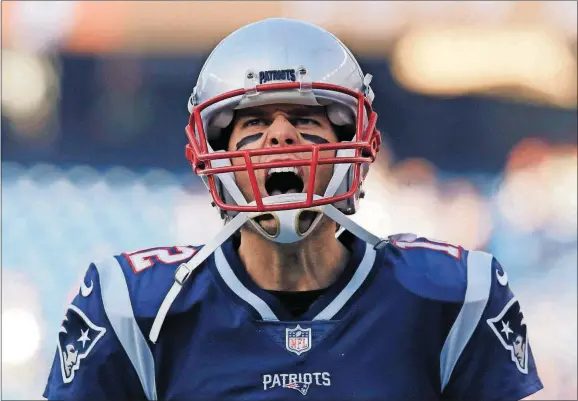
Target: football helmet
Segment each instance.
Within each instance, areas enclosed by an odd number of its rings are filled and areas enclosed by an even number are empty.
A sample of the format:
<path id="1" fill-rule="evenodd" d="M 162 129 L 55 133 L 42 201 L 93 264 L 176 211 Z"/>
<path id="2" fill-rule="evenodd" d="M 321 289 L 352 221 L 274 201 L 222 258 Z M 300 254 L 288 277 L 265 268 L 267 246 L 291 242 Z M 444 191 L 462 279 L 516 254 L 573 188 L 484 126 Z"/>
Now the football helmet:
<path id="1" fill-rule="evenodd" d="M 373 162 L 380 145 L 381 137 L 376 127 L 377 115 L 371 107 L 374 97 L 370 84 L 372 76 L 363 73 L 355 58 L 343 43 L 329 32 L 308 23 L 284 18 L 273 18 L 250 24 L 232 33 L 217 45 L 204 64 L 188 103 L 190 118 L 186 130 L 189 143 L 186 147 L 186 155 L 196 174 L 202 177 L 223 217 L 229 220 L 240 212 L 250 213 L 249 220 L 261 234 L 274 241 L 285 243 L 298 241 L 308 235 L 320 220 L 323 205 L 332 204 L 345 214 L 355 214 L 362 191 L 362 182 L 367 172 L 368 165 Z M 343 138 L 339 143 L 302 145 L 231 151 L 214 146 L 224 135 L 237 110 L 267 104 L 295 104 L 326 107 L 327 115 L 333 126 L 351 126 L 351 138 Z M 284 194 L 262 197 L 257 186 L 255 170 L 309 165 L 311 178 L 302 193 Z M 333 164 L 333 175 L 323 196 L 314 193 L 316 167 L 323 164 Z M 246 171 L 251 181 L 254 199 L 250 202 L 244 197 L 236 183 L 234 173 L 238 171 Z M 279 228 L 275 234 L 267 233 L 254 219 L 264 214 L 272 214 Z M 317 217 L 306 232 L 299 232 L 297 220 L 304 210 L 318 212 Z M 275 161 L 255 163 L 251 157 L 276 154 Z M 297 152 L 310 155 L 307 160 L 286 157 Z M 320 151 L 335 150 L 335 157 L 320 157 Z M 232 166 L 230 158 L 244 158 L 245 164 Z"/>

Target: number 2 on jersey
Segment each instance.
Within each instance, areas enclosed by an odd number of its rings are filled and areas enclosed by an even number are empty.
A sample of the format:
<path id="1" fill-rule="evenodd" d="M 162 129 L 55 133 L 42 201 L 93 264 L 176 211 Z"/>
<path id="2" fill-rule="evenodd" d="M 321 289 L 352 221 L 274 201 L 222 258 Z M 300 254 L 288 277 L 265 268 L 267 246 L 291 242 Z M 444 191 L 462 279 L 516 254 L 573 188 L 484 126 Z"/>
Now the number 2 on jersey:
<path id="1" fill-rule="evenodd" d="M 137 274 L 151 267 L 156 263 L 171 264 L 183 261 L 191 258 L 197 251 L 194 247 L 188 246 L 173 246 L 175 247 L 152 248 L 123 254 L 128 260 L 135 274 Z"/>

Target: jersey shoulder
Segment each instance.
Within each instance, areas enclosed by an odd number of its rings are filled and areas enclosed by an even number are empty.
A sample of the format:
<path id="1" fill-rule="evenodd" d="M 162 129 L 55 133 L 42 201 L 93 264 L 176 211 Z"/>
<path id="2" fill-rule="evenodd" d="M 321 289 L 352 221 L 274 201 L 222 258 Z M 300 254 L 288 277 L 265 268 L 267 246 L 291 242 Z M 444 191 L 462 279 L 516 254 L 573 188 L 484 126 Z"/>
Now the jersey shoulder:
<path id="1" fill-rule="evenodd" d="M 421 297 L 444 302 L 464 302 L 468 281 L 468 261 L 470 257 L 478 254 L 483 254 L 491 260 L 492 256 L 483 252 L 468 250 L 459 245 L 450 244 L 446 242 L 430 239 L 409 234 L 401 234 L 390 236 L 387 245 L 383 248 L 385 262 L 392 267 L 396 279 L 404 288 Z M 473 251 L 475 255 L 470 255 Z"/>
<path id="2" fill-rule="evenodd" d="M 186 245 L 183 246 L 156 247 L 121 253 L 112 257 L 94 263 L 99 273 L 101 287 L 108 287 L 108 293 L 119 292 L 123 290 L 128 292 L 135 317 L 154 317 L 167 293 L 175 281 L 175 273 L 179 265 L 188 261 L 201 249 L 203 245 Z M 202 270 L 200 265 L 196 270 Z M 114 292 L 111 287 L 115 288 Z"/>
<path id="3" fill-rule="evenodd" d="M 146 339 L 163 300 L 173 284 L 175 272 L 180 264 L 189 260 L 198 252 L 201 246 L 173 246 L 152 248 L 105 257 L 90 264 L 80 284 L 79 292 L 67 308 L 58 335 L 57 351 L 45 391 L 44 396 L 50 399 L 78 399 L 82 398 L 115 399 L 145 399 L 143 391 L 147 394 L 149 400 L 154 389 L 142 381 L 142 377 L 154 377 L 154 371 L 146 370 L 154 367 L 153 358 Z"/>

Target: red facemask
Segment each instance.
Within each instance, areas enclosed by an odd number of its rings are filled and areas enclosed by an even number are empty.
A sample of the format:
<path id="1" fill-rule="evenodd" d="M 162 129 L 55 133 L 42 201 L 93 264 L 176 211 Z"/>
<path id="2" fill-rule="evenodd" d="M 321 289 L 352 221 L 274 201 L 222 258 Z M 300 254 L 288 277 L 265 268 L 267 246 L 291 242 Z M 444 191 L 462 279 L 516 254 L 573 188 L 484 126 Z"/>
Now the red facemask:
<path id="1" fill-rule="evenodd" d="M 356 196 L 362 178 L 361 165 L 373 163 L 381 143 L 381 134 L 376 128 L 377 115 L 373 110 L 370 102 L 362 93 L 336 85 L 324 83 L 311 83 L 311 89 L 333 91 L 352 96 L 357 102 L 356 134 L 353 140 L 349 142 L 287 146 L 213 153 L 209 151 L 201 114 L 204 109 L 219 102 L 235 97 L 245 95 L 249 89 L 239 89 L 222 94 L 194 107 L 185 130 L 189 140 L 186 146 L 186 156 L 192 165 L 195 174 L 206 177 L 211 195 L 216 206 L 223 210 L 238 212 L 264 212 L 314 207 L 337 202 Z M 305 201 L 264 205 L 255 174 L 255 170 L 279 167 L 298 167 L 300 166 L 310 166 L 310 174 L 307 187 L 302 191 L 307 194 Z M 314 200 L 315 179 L 318 165 L 333 164 L 352 163 L 353 179 L 348 192 Z M 225 202 L 217 189 L 215 175 L 228 172 L 247 171 L 255 199 L 254 205 L 238 205 Z M 312 155 L 307 159 L 275 161 L 254 163 L 251 157 L 265 155 L 290 155 L 303 152 Z M 299 89 L 302 83 L 296 82 L 258 85 L 255 89 L 259 92 L 281 91 Z M 337 151 L 346 149 L 354 150 L 355 154 L 351 157 L 342 157 L 320 158 L 320 151 Z M 211 161 L 243 157 L 245 163 L 241 165 L 218 167 L 212 167 Z M 369 117 L 365 130 L 362 117 L 365 113 Z"/>

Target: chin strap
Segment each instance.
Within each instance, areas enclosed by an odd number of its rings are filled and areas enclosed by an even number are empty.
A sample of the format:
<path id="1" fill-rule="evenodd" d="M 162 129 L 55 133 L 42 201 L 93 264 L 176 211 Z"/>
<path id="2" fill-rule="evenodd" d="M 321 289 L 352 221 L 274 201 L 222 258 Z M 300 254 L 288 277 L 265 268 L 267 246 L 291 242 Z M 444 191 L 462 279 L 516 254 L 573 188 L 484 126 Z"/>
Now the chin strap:
<path id="1" fill-rule="evenodd" d="M 317 211 L 316 209 L 293 209 L 291 210 L 286 210 L 273 212 L 269 212 L 274 218 L 276 222 L 276 234 L 274 235 L 269 234 L 260 224 L 253 219 L 250 219 L 250 222 L 257 231 L 263 236 L 269 240 L 279 243 L 295 243 L 307 237 L 309 233 L 313 231 L 321 219 L 322 215 L 323 214 L 319 213 L 304 233 L 299 233 L 299 218 L 301 213 L 308 210 Z"/>
<path id="2" fill-rule="evenodd" d="M 260 213 L 251 213 L 249 219 L 254 228 L 264 237 L 269 240 L 279 243 L 293 243 L 301 240 L 308 236 L 316 227 L 322 217 L 322 207 L 314 207 L 312 208 L 283 210 Z M 293 194 L 283 194 L 275 195 L 263 198 L 263 204 L 268 205 L 274 204 L 279 205 L 294 202 L 302 202 L 306 200 L 307 193 L 295 193 Z M 274 235 L 267 232 L 255 219 L 255 218 L 261 215 L 270 215 L 275 219 L 277 231 Z M 299 216 L 305 211 L 317 212 L 317 216 L 304 233 L 300 233 L 299 228 Z M 314 195 L 313 200 L 321 199 L 320 195 Z M 254 201 L 249 204 L 253 206 L 256 204 Z"/>

